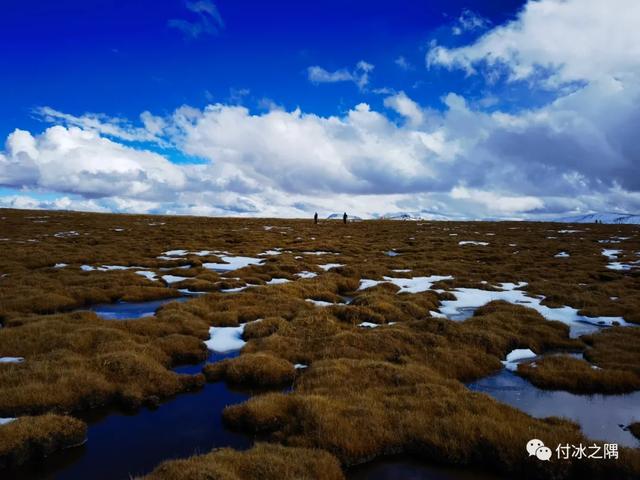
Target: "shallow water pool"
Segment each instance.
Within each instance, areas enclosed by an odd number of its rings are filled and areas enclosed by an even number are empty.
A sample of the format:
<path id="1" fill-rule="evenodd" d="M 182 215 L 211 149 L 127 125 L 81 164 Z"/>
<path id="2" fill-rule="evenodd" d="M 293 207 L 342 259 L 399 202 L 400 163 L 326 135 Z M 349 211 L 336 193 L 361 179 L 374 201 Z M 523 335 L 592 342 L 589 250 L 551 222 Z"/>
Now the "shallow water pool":
<path id="1" fill-rule="evenodd" d="M 504 403 L 508 404 L 538 418 L 552 416 L 565 417 L 580 424 L 585 435 L 591 439 L 631 447 L 640 447 L 640 443 L 632 434 L 621 427 L 640 419 L 640 392 L 621 395 L 578 395 L 563 391 L 549 391 L 540 389 L 504 368 L 501 372 L 468 384 L 469 389 L 485 393 Z"/>
<path id="2" fill-rule="evenodd" d="M 183 302 L 189 300 L 192 296 L 183 296 L 178 297 L 140 302 L 121 302 L 106 304 L 100 304 L 89 307 L 83 310 L 93 311 L 102 318 L 108 320 L 114 320 L 135 319 L 153 316 L 160 307 L 171 302 Z"/>
<path id="3" fill-rule="evenodd" d="M 33 464 L 11 472 L 3 472 L 3 480 L 26 480 L 46 478 L 65 480 L 103 480 L 124 479 L 151 472 L 161 461 L 208 452 L 216 447 L 249 448 L 252 442 L 250 437 L 226 429 L 222 423 L 222 410 L 228 405 L 239 403 L 249 398 L 249 393 L 232 390 L 223 382 L 207 384 L 200 390 L 179 395 L 163 403 L 156 410 L 144 409 L 129 414 L 112 409 L 91 412 L 81 417 L 89 424 L 87 441 L 84 445 L 57 453 L 37 464 Z M 202 364 L 183 366 L 173 370 L 179 373 L 199 373 L 202 369 Z M 224 355 L 211 352 L 208 362 L 236 356 L 238 351 Z"/>

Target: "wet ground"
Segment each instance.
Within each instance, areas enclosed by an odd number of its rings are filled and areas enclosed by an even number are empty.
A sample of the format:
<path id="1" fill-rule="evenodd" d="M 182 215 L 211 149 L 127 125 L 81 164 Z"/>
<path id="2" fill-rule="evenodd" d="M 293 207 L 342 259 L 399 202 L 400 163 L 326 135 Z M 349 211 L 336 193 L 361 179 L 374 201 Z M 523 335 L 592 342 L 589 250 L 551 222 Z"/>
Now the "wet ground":
<path id="1" fill-rule="evenodd" d="M 8 480 L 45 478 L 71 480 L 93 480 L 124 479 L 149 472 L 163 461 L 207 452 L 217 447 L 249 448 L 252 442 L 251 438 L 227 429 L 222 425 L 222 411 L 227 405 L 243 402 L 251 394 L 233 389 L 219 381 L 193 393 L 183 394 L 163 403 L 155 410 L 143 409 L 134 413 L 125 413 L 111 409 L 94 412 L 82 418 L 89 423 L 88 440 L 84 445 L 67 450 L 43 461 L 2 476 Z M 561 391 L 546 391 L 539 389 L 515 374 L 505 369 L 497 374 L 468 384 L 469 389 L 486 393 L 535 417 L 562 416 L 578 422 L 586 435 L 595 440 L 633 447 L 640 447 L 640 442 L 622 427 L 640 419 L 640 392 L 624 395 L 577 395 Z M 426 465 L 413 458 L 393 457 L 376 461 L 348 470 L 347 475 L 350 480 L 373 479 L 488 480 L 498 478 L 489 474 L 468 472 L 453 468 Z M 133 319 L 153 315 L 162 305 L 174 301 L 187 301 L 191 296 L 187 295 L 182 297 L 135 303 L 123 302 L 93 306 L 89 309 L 106 319 Z M 186 374 L 200 373 L 204 363 L 237 356 L 239 351 L 223 353 L 211 352 L 206 362 L 174 368 L 175 373 Z M 458 313 L 462 317 L 471 316 L 476 308 L 464 308 Z M 342 297 L 348 303 L 352 298 Z"/>

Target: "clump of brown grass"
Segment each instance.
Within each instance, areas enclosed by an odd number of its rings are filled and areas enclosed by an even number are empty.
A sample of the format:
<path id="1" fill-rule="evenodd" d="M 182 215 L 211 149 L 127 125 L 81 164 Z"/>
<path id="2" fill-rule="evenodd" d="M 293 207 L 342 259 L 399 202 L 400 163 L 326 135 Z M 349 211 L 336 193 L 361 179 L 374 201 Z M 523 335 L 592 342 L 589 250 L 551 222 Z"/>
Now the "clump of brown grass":
<path id="1" fill-rule="evenodd" d="M 295 367 L 287 360 L 262 353 L 248 353 L 235 358 L 229 359 L 206 365 L 203 370 L 206 379 L 211 382 L 225 380 L 230 383 L 244 386 L 267 387 L 275 387 L 290 384 L 295 376 Z"/>
<path id="2" fill-rule="evenodd" d="M 584 347 L 580 341 L 569 339 L 567 326 L 561 323 L 547 321 L 533 310 L 500 302 L 495 302 L 478 311 L 473 319 L 460 323 L 426 317 L 422 320 L 409 320 L 410 316 L 403 313 L 404 323 L 370 329 L 364 329 L 347 325 L 342 316 L 344 312 L 361 312 L 362 316 L 352 318 L 353 322 L 376 320 L 361 310 L 368 307 L 352 306 L 317 309 L 311 313 L 307 312 L 287 322 L 280 319 L 248 325 L 245 338 L 250 339 L 243 352 L 267 352 L 295 363 L 312 363 L 317 360 L 332 358 L 372 359 L 400 363 L 411 361 L 424 363 L 447 377 L 468 381 L 502 369 L 501 359 L 514 348 L 531 348 L 540 353 L 560 348 L 580 349 Z M 401 312 L 404 294 L 388 298 L 397 303 Z M 377 323 L 384 324 L 387 318 L 382 317 Z M 423 300 L 430 301 L 430 296 L 426 295 Z M 254 329 L 260 335 L 253 335 Z"/>
<path id="3" fill-rule="evenodd" d="M 243 338 L 246 340 L 261 338 L 269 336 L 280 331 L 285 332 L 290 323 L 280 317 L 269 317 L 257 322 L 251 322 L 246 325 L 243 332 Z"/>
<path id="4" fill-rule="evenodd" d="M 583 394 L 600 393 L 606 394 L 627 393 L 640 389 L 640 376 L 631 371 L 606 369 L 595 369 L 586 361 L 567 356 L 557 355 L 538 360 L 534 363 L 524 363 L 519 365 L 517 372 L 539 388 L 554 390 L 566 390 L 573 393 Z"/>
<path id="5" fill-rule="evenodd" d="M 585 358 L 591 362 L 605 369 L 622 370 L 633 371 L 636 375 L 640 375 L 640 328 L 616 327 L 600 331 L 596 334 L 584 337 L 583 340 L 591 347 L 585 353 Z"/>
<path id="6" fill-rule="evenodd" d="M 203 376 L 178 375 L 167 369 L 177 363 L 202 359 L 206 354 L 202 341 L 196 337 L 182 333 L 178 323 L 172 325 L 147 319 L 131 322 L 103 321 L 91 313 L 80 312 L 55 316 L 16 319 L 11 327 L 0 329 L 0 350 L 4 354 L 26 357 L 24 363 L 0 365 L 0 414 L 8 415 L 42 413 L 50 411 L 68 412 L 116 402 L 129 407 L 136 407 L 146 402 L 157 403 L 158 399 L 196 388 L 204 383 Z M 192 323 L 193 331 L 199 331 L 199 323 Z M 206 337 L 206 326 L 200 334 Z"/>
<path id="7" fill-rule="evenodd" d="M 168 461 L 160 465 L 151 473 L 143 478 L 146 480 L 203 480 L 208 479 L 241 480 L 293 480 L 308 479 L 343 480 L 344 476 L 337 459 L 325 451 L 316 449 L 287 447 L 263 443 L 259 443 L 246 452 L 238 452 L 231 449 L 219 449 L 205 455 L 194 456 L 188 459 Z"/>
<path id="8" fill-rule="evenodd" d="M 87 428 L 85 423 L 73 417 L 53 415 L 44 415 L 33 417 L 25 416 L 0 427 L 0 468 L 15 467 L 30 461 L 45 457 L 59 450 L 80 444 L 85 441 Z"/>
<path id="9" fill-rule="evenodd" d="M 208 355 L 206 345 L 199 339 L 192 336 L 181 334 L 171 334 L 159 338 L 155 343 L 171 360 L 173 364 L 197 363 L 206 359 Z"/>

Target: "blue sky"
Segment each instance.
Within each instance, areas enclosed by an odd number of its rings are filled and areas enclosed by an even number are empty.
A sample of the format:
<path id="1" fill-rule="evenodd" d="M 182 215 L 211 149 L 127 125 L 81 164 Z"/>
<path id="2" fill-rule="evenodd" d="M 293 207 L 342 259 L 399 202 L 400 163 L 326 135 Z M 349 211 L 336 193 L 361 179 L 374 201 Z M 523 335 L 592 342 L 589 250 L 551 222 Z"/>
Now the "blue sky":
<path id="1" fill-rule="evenodd" d="M 386 1 L 334 1 L 314 2 L 282 1 L 220 1 L 215 4 L 224 23 L 217 33 L 202 33 L 195 39 L 168 25 L 172 19 L 197 20 L 197 15 L 187 9 L 184 1 L 68 1 L 4 1 L 0 22 L 0 89 L 11 94 L 3 98 L 0 134 L 4 137 L 16 128 L 42 128 L 30 113 L 33 108 L 45 105 L 70 113 L 101 112 L 114 116 L 135 117 L 142 111 L 169 112 L 183 104 L 203 106 L 211 101 L 237 101 L 238 97 L 250 108 L 260 108 L 260 99 L 271 99 L 287 108 L 300 106 L 303 110 L 325 115 L 339 113 L 360 101 L 380 102 L 380 96 L 370 92 L 362 93 L 352 84 L 339 83 L 318 90 L 305 79 L 308 65 L 321 65 L 329 70 L 352 66 L 362 59 L 377 66 L 371 87 L 411 90 L 419 101 L 440 108 L 439 97 L 454 87 L 460 92 L 482 95 L 482 82 L 473 82 L 442 72 L 426 76 L 424 70 L 424 54 L 430 40 L 443 37 L 454 44 L 465 40 L 450 34 L 451 27 L 471 2 L 474 12 L 497 24 L 516 14 L 523 1 L 470 2 L 466 1 L 397 1 L 392 6 Z M 394 62 L 402 56 L 414 67 L 406 72 Z"/>
<path id="2" fill-rule="evenodd" d="M 640 207 L 638 187 L 628 176 L 638 173 L 638 148 L 627 144 L 632 136 L 594 116 L 607 112 L 614 118 L 633 120 L 639 115 L 633 101 L 637 91 L 637 34 L 627 27 L 639 13 L 634 1 L 624 0 L 603 12 L 596 0 L 382 1 L 267 2 L 249 1 L 3 1 L 0 22 L 0 136 L 7 144 L 0 152 L 0 206 L 153 212 L 301 216 L 309 211 L 350 209 L 367 216 L 400 210 L 431 212 L 468 218 L 493 217 L 517 218 L 599 210 L 630 210 Z M 616 93 L 609 82 L 621 82 L 625 94 Z M 617 33 L 613 43 L 604 41 L 614 25 Z M 569 125 L 581 124 L 585 137 Z M 65 167 L 51 171 L 57 161 Z"/>

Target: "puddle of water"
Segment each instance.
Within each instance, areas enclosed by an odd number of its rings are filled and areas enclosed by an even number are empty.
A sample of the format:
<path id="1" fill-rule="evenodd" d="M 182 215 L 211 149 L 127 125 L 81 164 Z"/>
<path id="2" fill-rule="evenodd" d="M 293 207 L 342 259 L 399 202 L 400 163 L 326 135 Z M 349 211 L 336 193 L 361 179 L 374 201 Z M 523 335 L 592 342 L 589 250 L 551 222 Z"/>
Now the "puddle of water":
<path id="1" fill-rule="evenodd" d="M 124 479 L 150 472 L 162 461 L 208 452 L 217 447 L 250 448 L 252 439 L 223 427 L 221 411 L 228 405 L 239 403 L 249 398 L 249 393 L 232 389 L 223 382 L 207 383 L 201 390 L 178 395 L 154 410 L 144 409 L 130 414 L 111 409 L 92 411 L 81 417 L 89 424 L 87 442 L 83 445 L 60 452 L 39 463 L 28 465 L 16 470 L 3 473 L 3 480 L 32 480 L 44 478 L 53 478 L 61 480 L 97 480 Z M 199 374 L 205 363 L 239 356 L 239 351 L 220 353 L 210 351 L 207 361 L 197 364 L 180 366 L 173 369 L 177 374 Z"/>
<path id="2" fill-rule="evenodd" d="M 625 425 L 640 420 L 640 392 L 622 395 L 578 395 L 563 391 L 549 391 L 540 389 L 512 372 L 505 369 L 495 375 L 467 384 L 468 389 L 488 394 L 496 399 L 519 409 L 537 418 L 552 416 L 565 417 L 580 424 L 585 435 L 593 440 L 617 443 L 622 446 L 638 447 L 640 443 L 631 433 L 622 429 L 619 425 Z"/>
<path id="3" fill-rule="evenodd" d="M 190 296 L 179 297 L 141 302 L 121 302 L 110 304 L 100 304 L 89 307 L 87 310 L 92 311 L 102 318 L 108 320 L 114 320 L 135 319 L 152 316 L 161 306 L 171 302 L 183 302 L 189 300 Z"/>
<path id="4" fill-rule="evenodd" d="M 225 429 L 222 424 L 221 410 L 227 405 L 242 402 L 248 398 L 247 394 L 232 391 L 222 382 L 207 385 L 200 391 L 181 395 L 162 405 L 156 410 L 143 410 L 131 416 L 117 412 L 90 422 L 87 442 L 82 446 L 67 450 L 48 458 L 43 462 L 8 474 L 6 480 L 21 479 L 52 478 L 68 480 L 79 479 L 103 480 L 118 478 L 123 479 L 149 472 L 164 460 L 208 452 L 217 447 L 249 448 L 251 442 L 249 438 Z"/>
<path id="5" fill-rule="evenodd" d="M 467 319 L 472 317 L 477 309 L 476 307 L 461 307 L 457 309 L 457 312 L 449 315 L 444 315 L 451 320 L 458 321 L 463 321 Z"/>
<path id="6" fill-rule="evenodd" d="M 463 470 L 451 467 L 437 466 L 425 464 L 409 458 L 401 457 L 393 457 L 382 459 L 349 469 L 346 476 L 350 480 L 423 480 L 427 479 L 432 480 L 496 480 L 502 477 L 500 477 L 471 469 Z"/>

